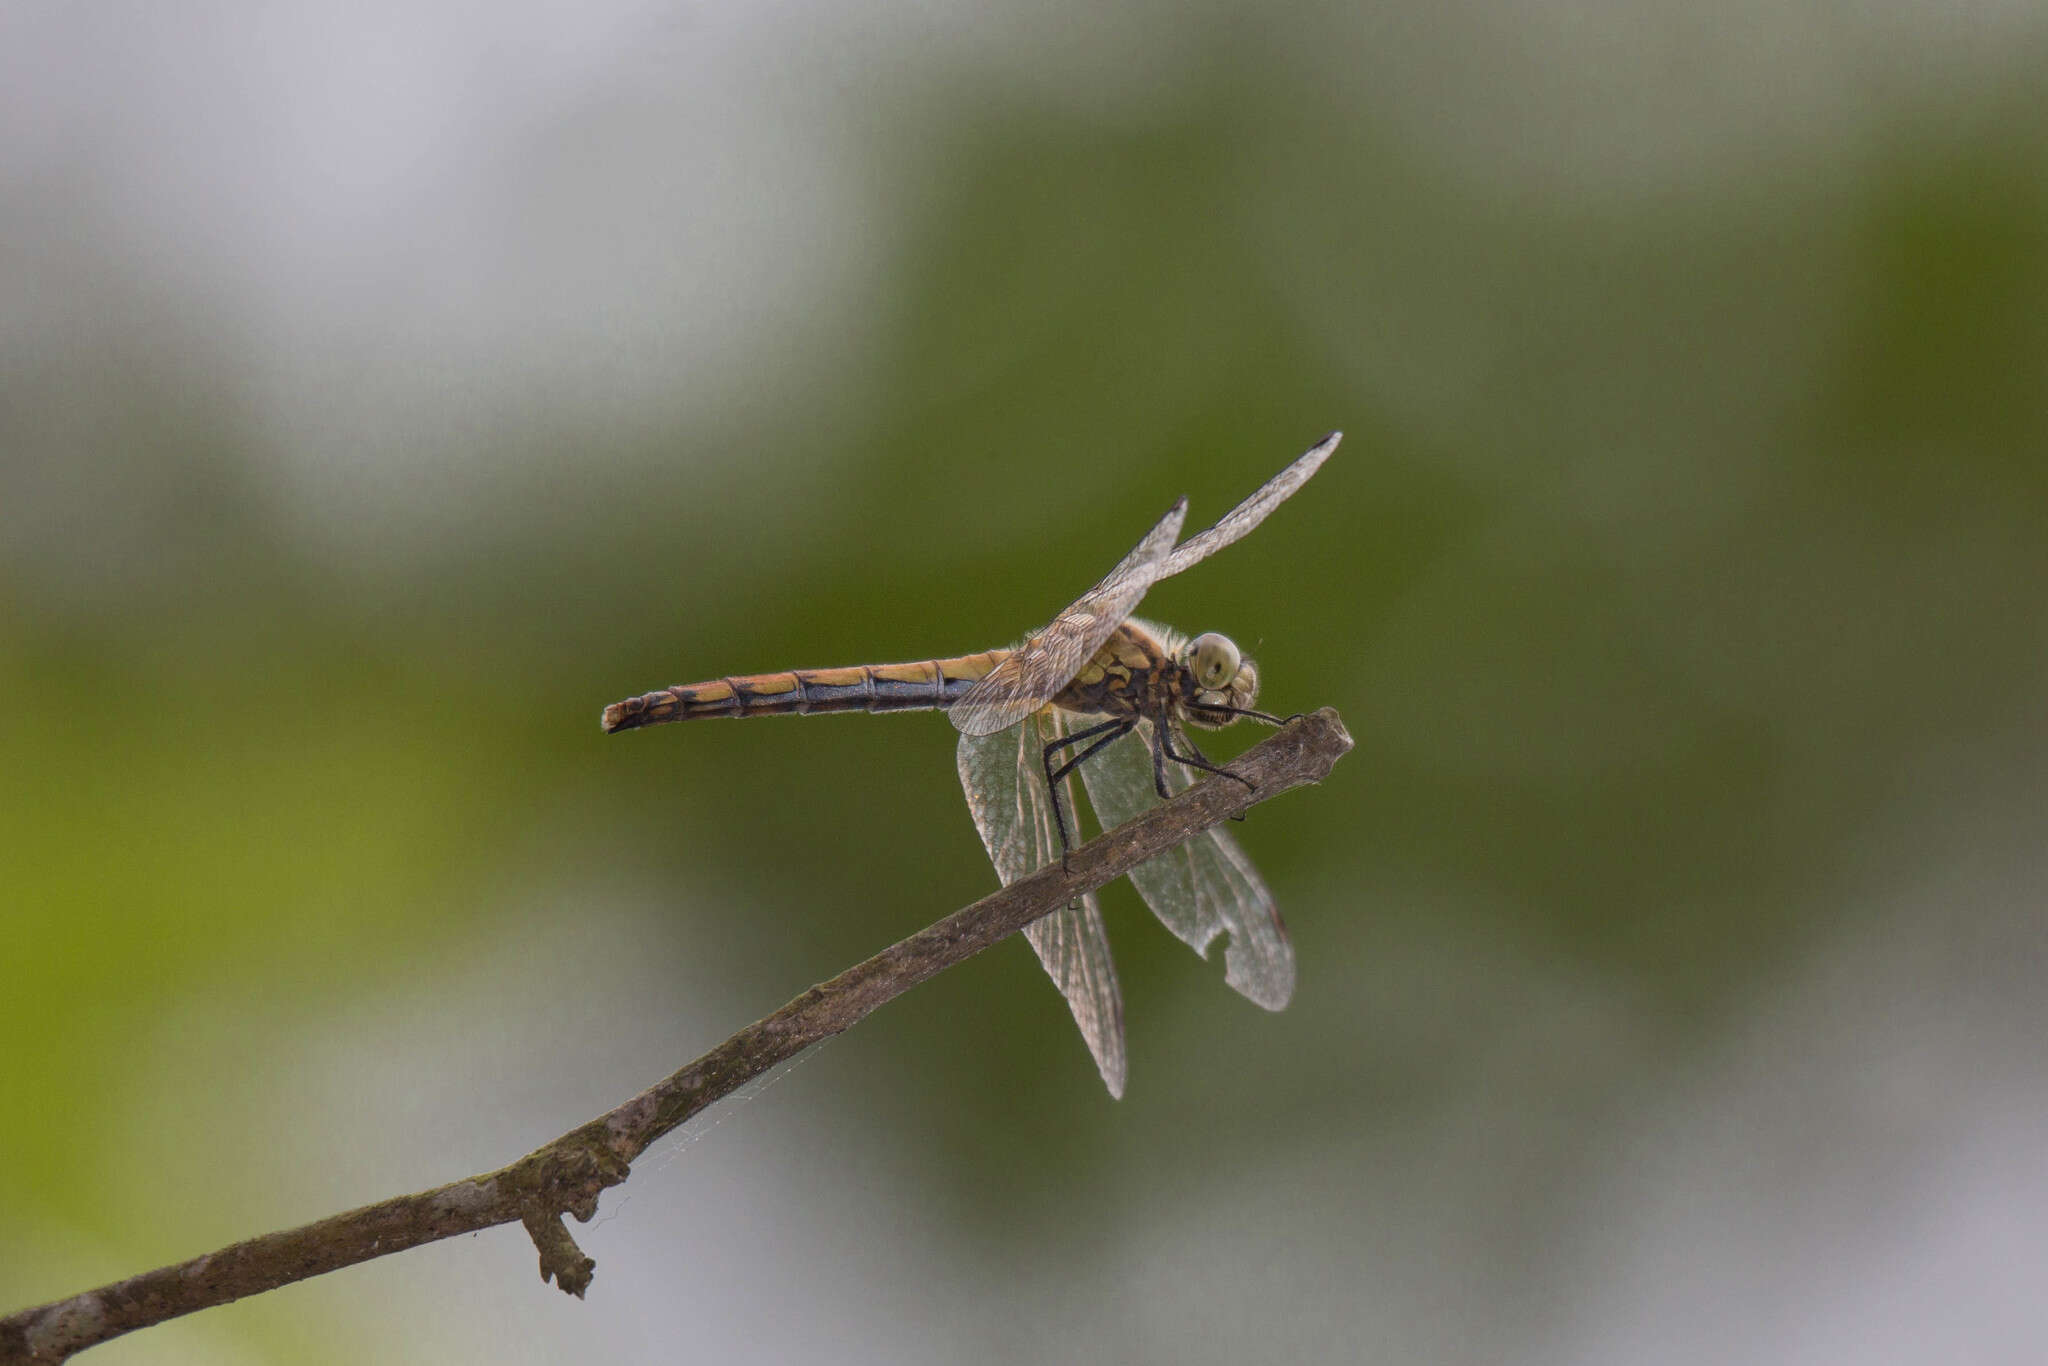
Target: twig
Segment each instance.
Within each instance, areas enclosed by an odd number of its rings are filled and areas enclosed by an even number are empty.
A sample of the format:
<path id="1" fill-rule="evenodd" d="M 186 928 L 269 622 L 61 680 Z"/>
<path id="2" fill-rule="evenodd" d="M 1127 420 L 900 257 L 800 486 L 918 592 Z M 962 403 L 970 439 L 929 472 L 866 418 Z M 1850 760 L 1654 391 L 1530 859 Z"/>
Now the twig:
<path id="1" fill-rule="evenodd" d="M 653 1143 L 714 1102 L 812 1044 L 842 1032 L 894 997 L 1136 866 L 1261 801 L 1323 778 L 1353 743 L 1333 709 L 1295 719 L 1228 767 L 1255 785 L 1211 778 L 1074 851 L 1064 866 L 1051 865 L 903 940 L 805 993 L 624 1104 L 496 1171 L 238 1243 L 213 1253 L 0 1318 L 0 1363 L 50 1363 L 133 1330 L 429 1242 L 506 1223 L 522 1222 L 539 1249 L 541 1278 L 580 1298 L 591 1282 L 595 1262 L 580 1251 L 560 1217 L 567 1212 L 588 1223 L 604 1188 L 624 1182 L 632 1162 Z"/>

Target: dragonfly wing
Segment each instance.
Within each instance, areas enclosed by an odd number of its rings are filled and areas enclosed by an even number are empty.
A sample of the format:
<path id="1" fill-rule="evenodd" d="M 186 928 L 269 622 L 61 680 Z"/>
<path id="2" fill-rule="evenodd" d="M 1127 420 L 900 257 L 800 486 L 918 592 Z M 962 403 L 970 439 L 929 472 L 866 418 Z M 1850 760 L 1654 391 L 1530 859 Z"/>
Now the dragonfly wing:
<path id="1" fill-rule="evenodd" d="M 1106 931 L 1096 899 L 1091 892 L 1076 903 L 1044 917 L 1027 927 L 1024 933 L 1041 962 L 1067 1000 L 1071 1012 L 1097 1064 L 1100 1075 L 1113 1098 L 1122 1098 L 1127 1075 L 1120 991 L 1109 952 Z"/>
<path id="2" fill-rule="evenodd" d="M 1002 884 L 1007 885 L 1059 858 L 1059 844 L 1042 767 L 1043 746 L 1065 733 L 1063 716 L 1045 709 L 1012 730 L 983 736 L 963 735 L 958 745 L 958 767 L 969 808 Z M 1123 1094 L 1126 1071 L 1121 997 L 1102 918 L 1093 893 L 1027 926 L 1025 936 L 1065 998 L 1112 1096 Z M 1072 782 L 1066 781 L 1070 811 Z"/>
<path id="3" fill-rule="evenodd" d="M 1076 676 L 1140 602 L 1170 556 L 1186 515 L 1186 498 L 1180 499 L 1141 541 L 1105 578 L 1059 615 L 1050 625 L 1012 652 L 954 703 L 948 714 L 964 736 L 983 736 L 1010 728 L 1042 708 Z"/>
<path id="4" fill-rule="evenodd" d="M 1225 957 L 1227 984 L 1268 1011 L 1285 1007 L 1296 983 L 1293 953 L 1274 898 L 1233 838 L 1215 827 L 1132 870 L 1128 876 L 1152 911 L 1173 933 L 1205 957 L 1218 933 L 1229 936 Z M 1151 753 L 1152 723 L 1146 720 L 1133 732 L 1079 766 L 1093 809 L 1104 830 L 1121 824 L 1157 804 Z M 1183 765 L 1166 764 L 1167 787 L 1177 793 L 1190 785 L 1194 776 Z"/>
<path id="5" fill-rule="evenodd" d="M 948 710 L 957 729 L 969 736 L 987 735 L 1015 725 L 1046 704 L 1072 680 L 1137 606 L 1153 583 L 1188 568 L 1248 534 L 1316 472 L 1341 440 L 1341 433 L 1332 433 L 1269 481 L 1208 530 L 1175 547 L 1186 509 L 1186 499 L 1179 500 L 1143 540 L 1098 584 L 983 677 Z"/>
<path id="6" fill-rule="evenodd" d="M 1175 548 L 1155 577 L 1161 580 L 1179 573 L 1238 540 L 1258 526 L 1272 510 L 1298 490 L 1316 472 L 1341 441 L 1342 433 L 1334 431 L 1288 466 L 1210 528 Z"/>

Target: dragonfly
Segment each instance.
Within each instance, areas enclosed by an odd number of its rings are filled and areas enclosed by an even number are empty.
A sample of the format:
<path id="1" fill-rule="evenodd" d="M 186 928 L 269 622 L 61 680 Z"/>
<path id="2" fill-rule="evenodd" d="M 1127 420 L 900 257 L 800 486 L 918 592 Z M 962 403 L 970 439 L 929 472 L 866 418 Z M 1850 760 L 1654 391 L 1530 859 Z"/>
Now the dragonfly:
<path id="1" fill-rule="evenodd" d="M 1212 631 L 1191 637 L 1131 616 L 1148 590 L 1247 535 L 1316 473 L 1342 439 L 1333 431 L 1205 531 L 1180 541 L 1188 500 L 1180 498 L 1111 571 L 1043 628 L 1012 647 L 925 661 L 732 676 L 660 689 L 606 706 L 601 723 L 608 734 L 683 719 L 943 709 L 958 730 L 957 769 L 973 820 L 1004 886 L 1068 854 L 1073 776 L 1078 773 L 1099 827 L 1107 831 L 1193 784 L 1196 772 L 1249 781 L 1210 761 L 1188 737 L 1186 728 L 1220 729 L 1245 719 L 1279 726 L 1283 719 L 1257 709 L 1258 666 L 1227 637 Z M 1268 1011 L 1285 1008 L 1296 984 L 1293 952 L 1273 896 L 1231 835 L 1214 827 L 1127 874 L 1154 916 L 1204 958 L 1218 935 L 1226 935 L 1225 983 Z M 1122 1096 L 1127 1069 L 1121 996 L 1099 904 L 1093 892 L 1025 927 L 1025 937 L 1063 996 L 1112 1096 Z"/>

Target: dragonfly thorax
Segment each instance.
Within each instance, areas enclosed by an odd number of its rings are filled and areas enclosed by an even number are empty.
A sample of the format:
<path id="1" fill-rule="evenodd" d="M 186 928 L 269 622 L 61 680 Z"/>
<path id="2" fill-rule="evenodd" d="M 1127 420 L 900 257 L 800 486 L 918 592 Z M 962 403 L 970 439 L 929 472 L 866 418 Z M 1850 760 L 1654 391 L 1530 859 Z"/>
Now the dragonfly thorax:
<path id="1" fill-rule="evenodd" d="M 1211 633 L 1190 640 L 1169 629 L 1133 618 L 1122 623 L 1098 652 L 1053 699 L 1054 706 L 1075 714 L 1149 719 L 1157 723 L 1172 720 L 1214 729 L 1229 725 L 1254 706 L 1258 687 L 1258 670 L 1227 638 Z"/>

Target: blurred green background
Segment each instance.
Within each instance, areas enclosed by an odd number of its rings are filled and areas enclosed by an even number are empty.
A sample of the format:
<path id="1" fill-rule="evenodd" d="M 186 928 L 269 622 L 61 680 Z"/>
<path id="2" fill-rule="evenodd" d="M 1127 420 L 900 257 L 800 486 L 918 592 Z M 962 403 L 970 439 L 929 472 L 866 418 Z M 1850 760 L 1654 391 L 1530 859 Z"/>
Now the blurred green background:
<path id="1" fill-rule="evenodd" d="M 1251 539 L 1151 595 L 1145 614 L 1253 649 L 1275 711 L 1337 706 L 1360 743 L 1327 784 L 1259 808 L 1239 834 L 1284 906 L 1301 965 L 1295 1005 L 1271 1017 L 1240 1000 L 1117 887 L 1106 902 L 1130 1021 L 1129 1096 L 1108 1100 L 1056 994 L 1017 942 L 941 977 L 650 1155 L 579 1238 L 600 1266 L 587 1304 L 540 1286 L 518 1230 L 439 1245 L 129 1337 L 93 1361 L 2032 1361 L 2048 1348 L 2048 1008 L 2042 916 L 2048 744 L 2048 18 L 2029 6 L 1821 6 L 661 6 L 198 7 L 170 24 L 125 6 L 15 7 L 0 24 L 0 1085 L 0 1308 L 12 1309 L 512 1158 L 635 1091 L 808 985 L 993 887 L 936 715 L 597 731 L 602 704 L 671 681 L 985 649 L 1030 629 L 1105 570 L 1178 493 L 1202 527 L 1333 426 L 1348 437 L 1323 474 Z"/>

